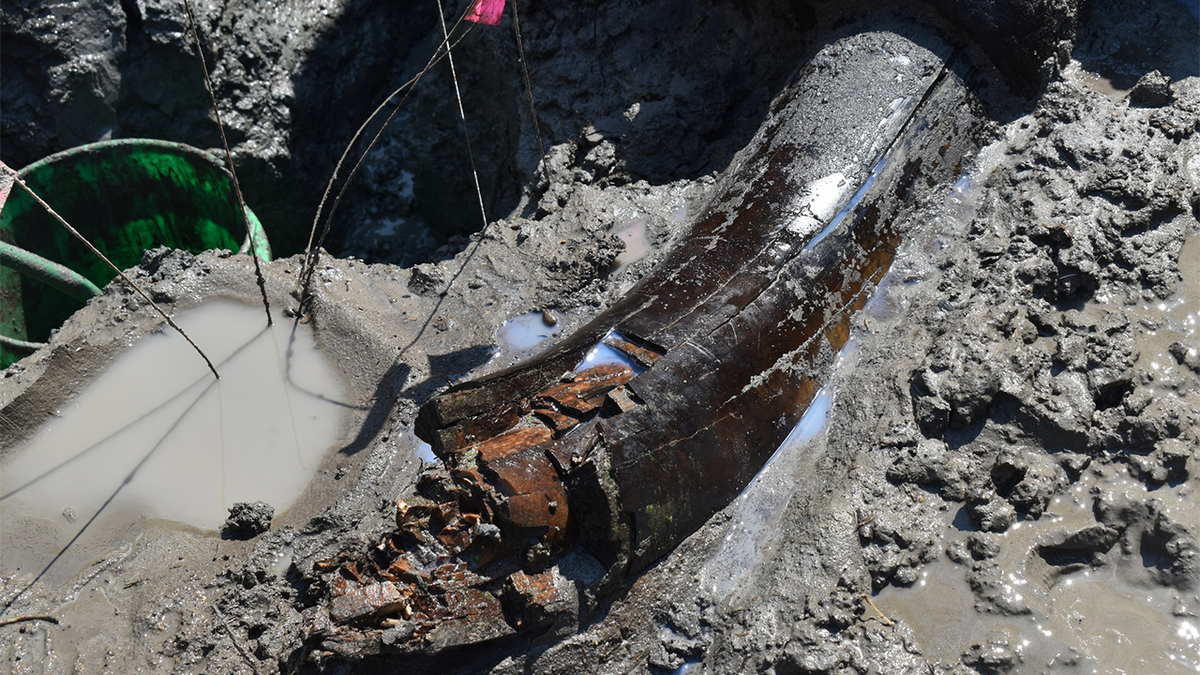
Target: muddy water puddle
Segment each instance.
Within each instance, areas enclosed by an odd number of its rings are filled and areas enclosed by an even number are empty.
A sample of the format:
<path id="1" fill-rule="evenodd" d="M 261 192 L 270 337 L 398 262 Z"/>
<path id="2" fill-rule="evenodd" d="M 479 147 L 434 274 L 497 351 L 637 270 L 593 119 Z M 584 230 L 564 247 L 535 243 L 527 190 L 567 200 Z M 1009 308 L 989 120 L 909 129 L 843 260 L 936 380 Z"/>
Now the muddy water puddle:
<path id="1" fill-rule="evenodd" d="M 1200 348 L 1200 235 L 1191 235 L 1183 245 L 1180 255 L 1179 268 L 1182 275 L 1181 282 L 1172 296 L 1162 301 L 1131 308 L 1129 314 L 1141 323 L 1143 330 L 1139 331 L 1137 339 L 1140 354 L 1138 366 L 1160 384 L 1179 380 L 1180 370 L 1186 367 L 1178 361 L 1195 362 Z"/>
<path id="2" fill-rule="evenodd" d="M 431 445 L 420 438 L 416 434 L 414 428 L 410 426 L 403 431 L 401 445 L 412 448 L 413 455 L 423 463 L 432 464 L 440 462 Z"/>
<path id="3" fill-rule="evenodd" d="M 1053 553 L 1066 534 L 1096 525 L 1091 513 L 1092 491 L 1101 489 L 1094 478 L 1055 498 L 1041 519 L 1019 522 L 1002 535 L 983 535 L 999 543 L 999 555 L 984 560 L 955 562 L 946 557 L 923 566 L 919 580 L 910 588 L 885 587 L 873 600 L 887 615 L 910 628 L 930 660 L 953 663 L 975 643 L 1014 652 L 1022 665 L 1017 672 L 1085 673 L 1200 673 L 1200 622 L 1187 611 L 1180 591 L 1154 581 L 1152 566 L 1144 566 L 1140 558 L 1119 555 L 1120 543 L 1095 563 L 1057 560 Z M 1102 489 L 1124 490 L 1139 500 L 1168 499 L 1175 503 L 1171 511 L 1195 513 L 1198 506 L 1193 498 L 1148 491 L 1132 481 L 1119 481 Z M 948 514 L 944 541 L 950 542 L 965 535 Z M 981 574 L 972 579 L 972 567 L 982 569 L 996 565 L 999 572 L 992 580 Z"/>
<path id="4" fill-rule="evenodd" d="M 614 273 L 623 270 L 627 265 L 644 257 L 650 252 L 651 248 L 647 235 L 645 218 L 639 216 L 628 222 L 617 226 L 613 233 L 624 243 L 625 248 L 614 261 Z"/>
<path id="5" fill-rule="evenodd" d="M 1122 101 L 1129 93 L 1130 89 L 1116 84 L 1116 80 L 1122 79 L 1118 74 L 1110 72 L 1092 72 L 1085 69 L 1077 62 L 1071 62 L 1064 74 L 1072 78 L 1078 83 L 1098 93 L 1114 102 Z"/>
<path id="6" fill-rule="evenodd" d="M 134 523 L 146 519 L 164 519 L 202 530 L 219 529 L 236 501 L 265 501 L 279 513 L 295 501 L 317 470 L 326 451 L 339 439 L 346 406 L 343 377 L 316 347 L 310 328 L 276 315 L 273 328 L 266 328 L 262 309 L 222 300 L 208 302 L 175 318 L 217 366 L 222 379 L 216 380 L 182 337 L 169 329 L 146 335 L 65 406 L 26 445 L 7 451 L 0 469 L 0 535 L 5 567 L 37 573 L 69 547 L 111 549 L 133 533 Z"/>
<path id="7" fill-rule="evenodd" d="M 644 258 L 655 250 L 656 246 L 652 242 L 652 232 L 647 217 L 635 210 L 632 215 L 620 216 L 610 230 L 612 234 L 618 237 L 624 245 L 624 249 L 613 261 L 612 274 L 616 275 L 626 270 L 633 263 Z M 686 201 L 671 209 L 669 220 L 678 225 L 687 221 L 695 207 Z"/>
<path id="8" fill-rule="evenodd" d="M 616 330 L 611 330 L 588 350 L 575 368 L 573 372 L 578 374 L 603 365 L 621 365 L 629 368 L 636 375 L 640 374 L 645 371 L 646 367 L 631 356 L 609 344 L 626 343 L 634 344 L 628 337 Z M 636 345 L 640 347 L 645 345 Z"/>
<path id="9" fill-rule="evenodd" d="M 500 327 L 496 335 L 497 350 L 492 359 L 506 365 L 514 365 L 532 356 L 542 342 L 560 331 L 562 327 L 555 315 L 548 311 L 534 311 L 515 316 Z"/>

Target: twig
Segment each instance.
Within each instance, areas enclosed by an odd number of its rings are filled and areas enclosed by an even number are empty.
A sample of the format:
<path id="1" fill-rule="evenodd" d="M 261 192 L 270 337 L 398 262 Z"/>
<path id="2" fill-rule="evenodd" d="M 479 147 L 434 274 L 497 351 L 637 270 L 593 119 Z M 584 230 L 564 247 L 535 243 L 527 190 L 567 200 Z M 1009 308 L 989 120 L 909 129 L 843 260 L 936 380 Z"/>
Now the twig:
<path id="1" fill-rule="evenodd" d="M 215 603 L 209 602 L 210 606 L 221 622 L 236 649 L 243 658 L 250 666 L 256 675 L 262 675 L 258 667 L 256 661 L 252 659 L 239 642 L 236 635 L 230 626 L 222 612 L 218 608 Z"/>
<path id="2" fill-rule="evenodd" d="M 15 183 L 19 185 L 52 216 L 77 239 L 102 260 L 126 283 L 154 308 L 166 321 L 173 328 L 188 342 L 203 359 L 216 378 L 221 379 L 213 363 L 199 347 L 147 293 L 114 264 L 78 231 L 72 226 L 47 203 L 28 186 L 15 170 L 0 161 L 0 167 L 11 174 Z"/>
<path id="3" fill-rule="evenodd" d="M 56 625 L 58 625 L 60 622 L 57 618 L 49 615 L 21 615 L 5 619 L 0 619 L 0 627 L 22 622 L 35 621 L 42 621 Z"/>
<path id="4" fill-rule="evenodd" d="M 248 214 L 224 128 L 221 119 L 198 32 L 193 12 L 191 0 L 183 0 L 203 74 L 205 86 L 210 98 L 211 105 L 218 127 L 232 179 L 234 190 L 250 247 L 250 254 L 253 259 L 257 281 L 267 318 L 268 327 L 273 324 L 263 276 L 259 259 L 256 253 Z"/>
<path id="5" fill-rule="evenodd" d="M 544 147 L 534 100 L 531 82 L 525 57 L 516 0 L 512 4 L 514 20 L 514 27 L 518 52 L 518 57 L 521 68 L 526 91 L 539 150 L 541 156 L 543 172 L 549 186 L 550 177 L 547 154 Z"/>
<path id="6" fill-rule="evenodd" d="M 877 606 L 875 605 L 867 594 L 862 594 L 861 597 L 879 616 L 883 623 L 888 626 L 895 626 L 894 622 L 881 612 Z"/>

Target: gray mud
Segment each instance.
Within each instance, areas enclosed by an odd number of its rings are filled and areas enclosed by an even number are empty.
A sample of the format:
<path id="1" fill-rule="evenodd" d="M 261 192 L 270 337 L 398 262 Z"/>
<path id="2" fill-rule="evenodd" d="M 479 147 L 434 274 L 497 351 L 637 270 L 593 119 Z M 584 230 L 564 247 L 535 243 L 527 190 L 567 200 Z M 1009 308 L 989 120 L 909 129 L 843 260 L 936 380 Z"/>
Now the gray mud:
<path id="1" fill-rule="evenodd" d="M 1200 659 L 1199 459 L 1200 435 L 1200 64 L 1197 21 L 1182 2 L 1121 3 L 1104 0 L 1082 10 L 1073 60 L 1030 102 L 994 101 L 991 141 L 957 185 L 917 216 L 880 294 L 857 319 L 852 342 L 826 388 L 833 400 L 824 432 L 780 452 L 767 475 L 581 626 L 565 626 L 517 649 L 454 653 L 440 672 L 551 673 L 807 673 L 972 673 L 1195 672 Z M 537 155 L 509 34 L 487 31 L 458 58 L 484 176 L 490 224 L 481 234 L 461 154 L 447 72 L 433 73 L 345 206 L 334 248 L 374 262 L 322 256 L 311 317 L 319 347 L 343 370 L 352 393 L 343 435 L 296 506 L 276 513 L 265 533 L 244 540 L 159 520 L 130 519 L 102 533 L 111 540 L 64 557 L 51 585 L 32 571 L 0 566 L 1 617 L 50 614 L 59 620 L 0 625 L 0 659 L 11 672 L 352 672 L 366 668 L 301 644 L 300 610 L 316 602 L 314 563 L 379 540 L 422 465 L 410 427 L 418 406 L 450 383 L 501 368 L 493 349 L 499 327 L 521 313 L 552 310 L 565 337 L 621 295 L 681 237 L 684 220 L 762 121 L 772 98 L 812 45 L 798 38 L 805 6 L 614 2 L 564 8 L 537 2 L 521 17 L 552 181 L 533 177 Z M 295 250 L 342 143 L 383 95 L 419 67 L 434 43 L 436 15 L 427 4 L 346 2 L 198 4 L 223 107 L 254 207 L 281 250 Z M 55 5 L 54 23 L 40 4 L 4 1 L 4 160 L 15 167 L 58 149 L 107 136 L 155 135 L 210 148 L 217 144 L 177 7 L 152 1 Z M 48 347 L 0 374 L 0 459 L 140 336 L 160 328 L 160 319 L 117 283 L 54 335 Z M 246 257 L 154 251 L 134 273 L 172 313 L 214 296 L 254 303 L 258 292 Z M 271 302 L 288 308 L 301 260 L 291 256 L 265 266 Z M 613 273 L 623 229 L 642 219 L 650 251 Z"/>

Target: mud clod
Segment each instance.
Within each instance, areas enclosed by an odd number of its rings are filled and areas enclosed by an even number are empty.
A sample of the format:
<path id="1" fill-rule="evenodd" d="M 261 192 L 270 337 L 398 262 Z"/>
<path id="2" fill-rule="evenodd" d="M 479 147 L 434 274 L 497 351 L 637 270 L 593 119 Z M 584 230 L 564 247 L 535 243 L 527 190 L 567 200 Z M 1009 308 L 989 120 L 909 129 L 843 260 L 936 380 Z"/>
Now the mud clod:
<path id="1" fill-rule="evenodd" d="M 1163 107 L 1173 102 L 1173 95 L 1171 89 L 1171 79 L 1156 69 L 1141 77 L 1130 92 L 1130 100 L 1134 103 L 1150 107 Z"/>
<path id="2" fill-rule="evenodd" d="M 255 502 L 238 502 L 229 508 L 229 515 L 224 525 L 225 532 L 233 537 L 242 538 L 251 538 L 269 530 L 275 511 L 272 506 L 264 502 L 257 501 Z"/>

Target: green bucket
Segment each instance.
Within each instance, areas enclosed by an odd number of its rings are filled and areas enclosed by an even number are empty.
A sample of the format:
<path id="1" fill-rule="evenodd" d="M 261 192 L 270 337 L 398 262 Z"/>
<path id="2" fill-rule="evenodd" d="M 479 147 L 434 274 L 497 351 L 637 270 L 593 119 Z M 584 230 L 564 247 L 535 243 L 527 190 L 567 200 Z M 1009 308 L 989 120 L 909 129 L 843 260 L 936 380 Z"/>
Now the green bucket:
<path id="1" fill-rule="evenodd" d="M 252 244 L 255 254 L 265 262 L 271 259 L 270 245 L 256 216 L 246 208 L 251 234 L 247 238 L 228 171 L 219 159 L 192 146 L 158 140 L 127 139 L 90 144 L 56 153 L 17 172 L 24 182 L 121 269 L 137 265 L 146 249 L 164 246 L 198 252 L 211 249 L 248 251 Z M 77 240 L 19 186 L 13 185 L 0 211 L 0 369 L 25 356 L 117 274 Z"/>

